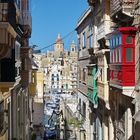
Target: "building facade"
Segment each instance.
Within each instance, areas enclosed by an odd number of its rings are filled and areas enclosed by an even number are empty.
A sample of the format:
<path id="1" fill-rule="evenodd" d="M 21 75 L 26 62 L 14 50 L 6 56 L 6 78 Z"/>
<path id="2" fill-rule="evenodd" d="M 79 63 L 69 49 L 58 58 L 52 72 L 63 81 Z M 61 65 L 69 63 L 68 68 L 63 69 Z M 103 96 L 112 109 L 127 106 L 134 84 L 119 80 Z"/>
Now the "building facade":
<path id="1" fill-rule="evenodd" d="M 96 19 L 97 33 L 96 32 L 99 49 L 96 54 L 98 59 L 97 63 L 97 67 L 100 72 L 97 78 L 98 110 L 104 110 L 96 112 L 96 115 L 101 113 L 100 117 L 100 121 L 101 130 L 97 129 L 96 134 L 100 135 L 93 139 L 103 139 L 101 138 L 110 139 L 117 139 L 122 140 L 135 139 L 139 139 L 139 134 L 137 133 L 139 128 L 138 120 L 139 116 L 138 106 L 139 98 L 137 92 L 139 92 L 138 88 L 139 86 L 139 43 L 138 39 L 139 33 L 139 22 L 138 9 L 139 9 L 138 5 L 139 1 L 118 1 L 114 0 L 106 1 L 102 1 L 88 0 L 89 5 L 93 8 L 93 19 Z M 103 26 L 102 22 L 104 25 L 106 21 L 107 25 Z M 138 121 L 134 121 L 135 118 Z"/>
<path id="2" fill-rule="evenodd" d="M 29 77 L 24 78 L 25 76 L 30 74 L 30 66 L 31 68 L 30 59 L 31 55 L 30 54 L 30 50 L 29 46 L 28 41 L 31 35 L 31 16 L 29 10 L 29 1 L 21 0 L 16 1 L 12 0 L 8 1 L 0 1 L 0 30 L 1 34 L 0 41 L 1 46 L 0 53 L 0 109 L 1 107 L 0 118 L 1 123 L 0 130 L 0 140 L 16 139 L 20 139 L 29 140 L 30 120 L 28 111 L 29 97 L 29 93 L 28 88 L 30 81 Z M 26 65 L 23 61 L 26 59 Z M 25 53 L 26 57 L 22 55 Z M 27 68 L 25 72 L 25 67 Z"/>
<path id="3" fill-rule="evenodd" d="M 81 132 L 81 138 L 82 140 L 86 140 L 93 139 L 93 124 L 91 119 L 90 118 L 91 113 L 90 104 L 94 104 L 96 107 L 97 103 L 96 105 L 97 97 L 96 99 L 97 92 L 96 85 L 97 87 L 97 82 L 93 80 L 93 74 L 96 73 L 96 67 L 94 63 L 95 62 L 94 55 L 97 48 L 96 43 L 94 39 L 94 31 L 96 30 L 94 26 L 93 25 L 94 20 L 92 20 L 92 12 L 90 8 L 88 9 L 87 9 L 78 22 L 76 29 L 78 37 L 78 74 L 78 91 L 79 117 L 78 115 L 79 121 L 83 121 L 82 128 L 83 126 L 84 131 Z"/>

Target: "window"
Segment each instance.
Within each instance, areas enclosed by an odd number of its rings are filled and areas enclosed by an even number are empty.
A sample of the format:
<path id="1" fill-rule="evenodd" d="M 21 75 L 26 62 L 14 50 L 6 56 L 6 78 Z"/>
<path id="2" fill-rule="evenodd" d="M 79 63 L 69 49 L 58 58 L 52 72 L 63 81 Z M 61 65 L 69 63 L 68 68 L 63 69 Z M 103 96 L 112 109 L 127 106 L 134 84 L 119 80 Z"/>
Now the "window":
<path id="1" fill-rule="evenodd" d="M 122 43 L 122 39 L 120 34 L 119 36 L 119 45 L 123 44 Z"/>
<path id="2" fill-rule="evenodd" d="M 82 114 L 85 119 L 86 116 L 86 105 L 83 101 L 83 109 Z"/>
<path id="3" fill-rule="evenodd" d="M 89 45 L 89 48 L 91 48 L 93 44 L 93 35 L 90 35 L 88 38 L 89 43 L 88 41 Z"/>
<path id="4" fill-rule="evenodd" d="M 15 59 L 19 60 L 20 58 L 20 45 L 16 40 L 15 47 Z"/>
<path id="5" fill-rule="evenodd" d="M 72 51 L 75 51 L 74 47 L 73 49 L 72 47 Z"/>
<path id="6" fill-rule="evenodd" d="M 81 80 L 81 69 L 79 67 L 79 80 Z"/>
<path id="7" fill-rule="evenodd" d="M 122 50 L 123 49 L 119 48 L 119 62 L 122 62 Z"/>
<path id="8" fill-rule="evenodd" d="M 116 46 L 120 45 L 119 44 L 119 37 L 117 35 L 116 40 Z"/>
<path id="9" fill-rule="evenodd" d="M 83 48 L 86 48 L 86 35 L 84 31 L 83 36 Z"/>
<path id="10" fill-rule="evenodd" d="M 92 75 L 92 69 L 94 68 L 90 67 L 88 69 L 88 75 Z"/>
<path id="11" fill-rule="evenodd" d="M 78 50 L 80 51 L 81 50 L 80 43 L 80 38 L 78 38 Z"/>
<path id="12" fill-rule="evenodd" d="M 81 114 L 81 99 L 79 97 L 79 108 L 78 109 Z"/>
<path id="13" fill-rule="evenodd" d="M 115 61 L 114 54 L 114 50 L 112 50 L 112 60 L 113 64 Z"/>
<path id="14" fill-rule="evenodd" d="M 115 50 L 116 58 L 116 62 L 118 62 L 118 49 Z"/>
<path id="15" fill-rule="evenodd" d="M 59 81 L 59 75 L 57 73 L 57 81 Z"/>
<path id="16" fill-rule="evenodd" d="M 132 36 L 127 36 L 126 41 L 127 44 L 132 44 L 133 43 L 133 39 Z"/>
<path id="17" fill-rule="evenodd" d="M 52 81 L 54 81 L 54 74 L 52 74 Z"/>
<path id="18" fill-rule="evenodd" d="M 133 60 L 133 49 L 131 48 L 126 48 L 126 62 L 132 62 Z"/>
<path id="19" fill-rule="evenodd" d="M 86 69 L 84 67 L 83 72 L 83 81 L 86 81 Z"/>
<path id="20" fill-rule="evenodd" d="M 111 47 L 115 47 L 115 38 L 113 38 L 112 42 L 113 40 L 113 45 L 112 43 L 113 46 Z"/>
<path id="21" fill-rule="evenodd" d="M 110 63 L 112 63 L 112 51 L 110 51 Z"/>
<path id="22" fill-rule="evenodd" d="M 66 90 L 68 90 L 68 84 L 66 84 Z"/>
<path id="23" fill-rule="evenodd" d="M 113 46 L 113 39 L 111 39 L 111 49 Z"/>

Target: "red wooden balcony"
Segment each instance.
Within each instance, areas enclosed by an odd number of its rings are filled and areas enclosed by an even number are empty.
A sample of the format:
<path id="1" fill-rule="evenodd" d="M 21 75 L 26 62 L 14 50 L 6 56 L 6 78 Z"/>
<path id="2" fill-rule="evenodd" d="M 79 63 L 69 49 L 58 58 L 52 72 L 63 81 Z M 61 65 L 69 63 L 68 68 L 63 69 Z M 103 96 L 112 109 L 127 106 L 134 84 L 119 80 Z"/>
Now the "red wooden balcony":
<path id="1" fill-rule="evenodd" d="M 121 89 L 124 87 L 130 87 L 135 86 L 136 81 L 135 77 L 136 73 L 135 66 L 136 65 L 135 58 L 136 57 L 135 54 L 136 49 L 135 48 L 135 40 L 136 28 L 134 27 L 122 27 L 113 32 L 109 35 L 110 45 L 110 85 Z"/>

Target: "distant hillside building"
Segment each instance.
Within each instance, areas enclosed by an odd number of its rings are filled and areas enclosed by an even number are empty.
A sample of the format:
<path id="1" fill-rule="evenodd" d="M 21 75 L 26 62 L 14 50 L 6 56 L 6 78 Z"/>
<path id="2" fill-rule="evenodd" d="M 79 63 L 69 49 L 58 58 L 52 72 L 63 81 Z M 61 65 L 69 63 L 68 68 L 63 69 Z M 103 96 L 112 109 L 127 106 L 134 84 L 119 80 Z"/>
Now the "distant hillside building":
<path id="1" fill-rule="evenodd" d="M 43 58 L 42 59 L 42 65 L 47 68 L 46 79 L 46 87 L 48 90 L 53 89 L 53 90 L 57 90 L 60 92 L 65 92 L 70 93 L 74 92 L 77 87 L 77 52 L 75 43 L 73 41 L 70 47 L 70 51 L 65 51 L 64 48 L 64 44 L 60 36 L 60 34 L 59 33 L 54 46 L 54 51 L 48 52 L 46 56 Z"/>

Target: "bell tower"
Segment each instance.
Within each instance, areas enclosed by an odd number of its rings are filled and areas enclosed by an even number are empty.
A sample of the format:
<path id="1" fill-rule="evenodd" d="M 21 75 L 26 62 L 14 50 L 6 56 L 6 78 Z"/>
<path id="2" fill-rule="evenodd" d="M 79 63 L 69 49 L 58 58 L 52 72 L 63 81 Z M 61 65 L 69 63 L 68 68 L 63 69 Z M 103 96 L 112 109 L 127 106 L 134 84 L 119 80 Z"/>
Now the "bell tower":
<path id="1" fill-rule="evenodd" d="M 72 41 L 70 48 L 70 52 L 76 52 L 76 46 L 74 41 Z"/>
<path id="2" fill-rule="evenodd" d="M 63 52 L 64 50 L 64 44 L 61 38 L 60 34 L 59 33 L 54 46 L 54 51 L 58 53 L 59 52 Z"/>

